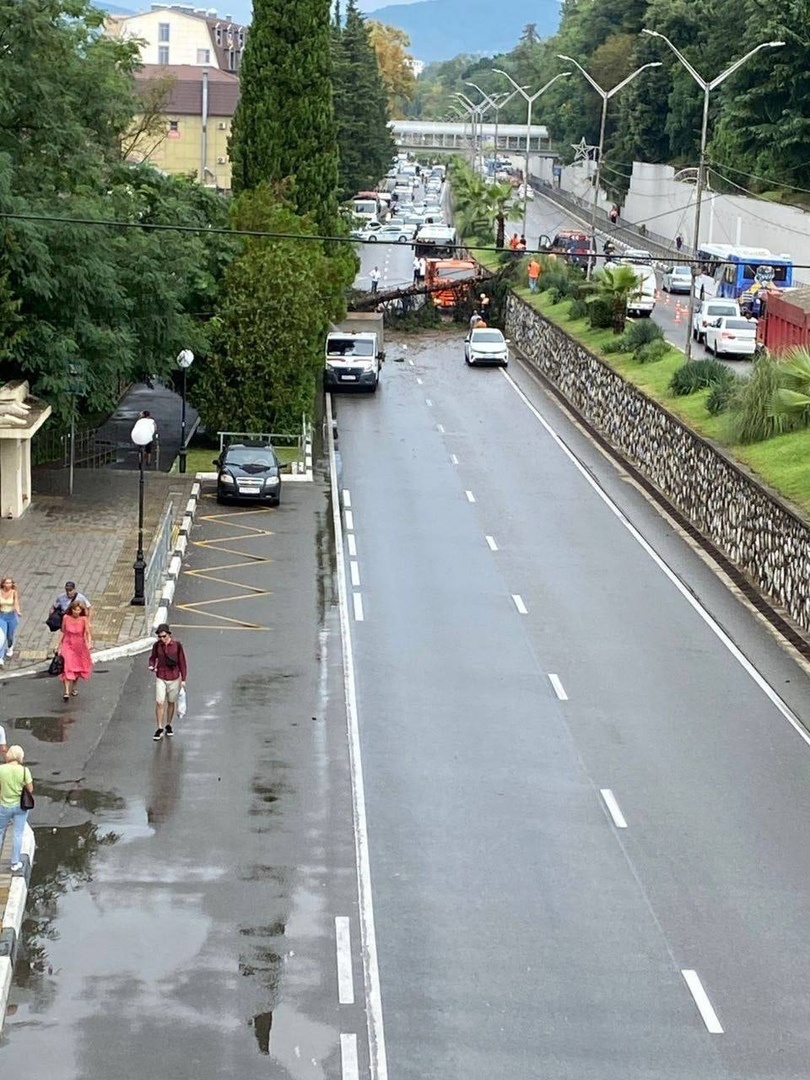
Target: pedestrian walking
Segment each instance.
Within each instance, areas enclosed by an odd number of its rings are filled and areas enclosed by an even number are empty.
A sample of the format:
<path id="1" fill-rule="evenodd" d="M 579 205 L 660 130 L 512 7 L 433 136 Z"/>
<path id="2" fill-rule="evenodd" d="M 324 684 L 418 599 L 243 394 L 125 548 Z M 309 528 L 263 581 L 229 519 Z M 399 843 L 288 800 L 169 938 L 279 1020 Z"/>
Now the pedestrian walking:
<path id="1" fill-rule="evenodd" d="M 4 632 L 4 639 L 0 647 L 0 668 L 4 667 L 5 657 L 13 658 L 14 640 L 21 613 L 18 590 L 13 579 L 7 576 L 0 580 L 0 627 Z"/>
<path id="2" fill-rule="evenodd" d="M 376 265 L 372 270 L 369 276 L 370 277 L 371 293 L 376 295 L 380 279 L 380 273 L 378 268 Z"/>
<path id="3" fill-rule="evenodd" d="M 144 455 L 144 464 L 149 468 L 152 463 L 152 457 L 155 452 L 156 446 L 156 442 L 158 438 L 157 425 L 149 410 L 143 410 L 140 414 L 140 420 L 150 420 L 152 429 L 152 436 L 151 441 L 142 447 L 142 452 Z"/>
<path id="4" fill-rule="evenodd" d="M 57 652 L 63 658 L 64 668 L 59 677 L 63 684 L 63 700 L 67 701 L 70 696 L 78 696 L 78 679 L 89 680 L 92 672 L 92 658 L 90 652 L 92 645 L 92 636 L 86 609 L 79 600 L 74 600 L 69 607 L 62 621 L 61 634 Z"/>
<path id="5" fill-rule="evenodd" d="M 420 283 L 424 283 L 426 276 L 427 262 L 424 256 L 419 257 L 419 277 Z"/>
<path id="6" fill-rule="evenodd" d="M 152 648 L 149 665 L 156 678 L 156 707 L 155 711 L 157 726 L 153 737 L 154 741 L 160 741 L 164 734 L 169 737 L 173 736 L 173 721 L 180 691 L 184 688 L 187 674 L 187 662 L 182 644 L 173 638 L 169 626 L 165 623 L 159 625 L 156 630 L 157 640 Z"/>
<path id="7" fill-rule="evenodd" d="M 5 731 L 2 725 L 0 725 L 0 762 L 4 761 L 6 752 L 8 748 L 6 741 L 6 736 Z"/>
<path id="8" fill-rule="evenodd" d="M 527 242 L 525 236 L 521 235 L 516 246 L 516 252 L 520 254 L 525 253 L 527 246 Z"/>
<path id="9" fill-rule="evenodd" d="M 618 207 L 614 205 L 611 209 L 609 215 L 610 220 L 612 225 L 616 226 L 619 216 L 619 211 Z"/>
<path id="10" fill-rule="evenodd" d="M 13 745 L 5 752 L 5 763 L 0 765 L 0 839 L 9 823 L 13 823 L 13 841 L 10 870 L 16 872 L 23 868 L 21 860 L 23 835 L 30 808 L 33 804 L 33 781 L 30 770 L 24 766 L 24 750 L 18 745 Z M 25 790 L 27 797 L 22 796 Z"/>
<path id="11" fill-rule="evenodd" d="M 529 288 L 531 293 L 536 293 L 539 277 L 541 273 L 541 267 L 536 258 L 532 257 L 527 268 Z"/>
<path id="12" fill-rule="evenodd" d="M 412 262 L 413 280 L 413 284 L 416 285 L 420 284 L 421 270 L 421 261 L 418 256 L 414 255 Z"/>
<path id="13" fill-rule="evenodd" d="M 681 234 L 678 234 L 675 238 L 675 245 L 678 252 L 680 252 L 682 248 L 683 244 L 683 238 Z"/>
<path id="14" fill-rule="evenodd" d="M 61 629 L 62 618 L 74 600 L 78 600 L 86 610 L 89 622 L 92 622 L 92 607 L 88 598 L 78 590 L 74 581 L 66 581 L 64 591 L 55 598 L 50 608 L 47 623 L 53 633 Z"/>
<path id="15" fill-rule="evenodd" d="M 516 231 L 509 240 L 509 246 L 512 251 L 516 251 L 520 239 L 519 235 Z"/>
<path id="16" fill-rule="evenodd" d="M 481 316 L 482 320 L 487 321 L 489 317 L 491 300 L 489 296 L 482 292 L 479 297 L 478 310 Z"/>

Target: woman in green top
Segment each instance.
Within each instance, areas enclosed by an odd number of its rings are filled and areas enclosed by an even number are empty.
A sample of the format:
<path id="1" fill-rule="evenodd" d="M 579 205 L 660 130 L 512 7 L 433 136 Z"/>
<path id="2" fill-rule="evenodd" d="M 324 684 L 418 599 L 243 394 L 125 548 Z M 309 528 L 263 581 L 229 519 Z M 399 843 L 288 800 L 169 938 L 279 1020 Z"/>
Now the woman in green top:
<path id="1" fill-rule="evenodd" d="M 22 869 L 21 855 L 23 835 L 29 812 L 20 808 L 20 799 L 23 788 L 33 794 L 33 783 L 30 771 L 24 764 L 24 750 L 18 745 L 12 745 L 6 752 L 6 763 L 0 766 L 0 839 L 2 837 L 8 824 L 13 821 L 13 847 L 11 861 L 11 871 L 15 872 Z"/>

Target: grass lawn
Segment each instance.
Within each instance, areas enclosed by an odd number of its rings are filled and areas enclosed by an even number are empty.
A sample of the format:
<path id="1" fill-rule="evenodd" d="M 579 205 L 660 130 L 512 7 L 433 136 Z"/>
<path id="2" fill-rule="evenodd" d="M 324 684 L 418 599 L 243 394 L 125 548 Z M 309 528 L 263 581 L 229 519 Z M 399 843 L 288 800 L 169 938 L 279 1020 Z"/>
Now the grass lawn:
<path id="1" fill-rule="evenodd" d="M 779 436 L 761 443 L 743 446 L 731 443 L 727 415 L 711 416 L 706 409 L 707 389 L 685 397 L 674 396 L 668 389 L 673 373 L 684 363 L 684 355 L 674 348 L 657 363 L 640 364 L 627 353 L 602 355 L 602 346 L 614 338 L 612 330 L 592 330 L 586 319 L 571 320 L 567 317 L 571 301 L 565 300 L 553 305 L 547 291 L 532 295 L 526 287 L 516 287 L 515 292 L 535 307 L 547 318 L 602 359 L 620 374 L 670 411 L 697 433 L 721 446 L 735 459 L 757 474 L 764 483 L 805 511 L 810 513 L 810 429 Z"/>
<path id="2" fill-rule="evenodd" d="M 193 447 L 187 451 L 187 473 L 193 475 L 199 472 L 212 472 L 216 471 L 213 461 L 217 456 L 217 450 L 213 448 L 205 448 Z M 283 465 L 298 459 L 298 450 L 294 447 L 275 447 L 276 453 Z M 179 470 L 179 458 L 174 461 L 171 472 L 176 474 Z"/>

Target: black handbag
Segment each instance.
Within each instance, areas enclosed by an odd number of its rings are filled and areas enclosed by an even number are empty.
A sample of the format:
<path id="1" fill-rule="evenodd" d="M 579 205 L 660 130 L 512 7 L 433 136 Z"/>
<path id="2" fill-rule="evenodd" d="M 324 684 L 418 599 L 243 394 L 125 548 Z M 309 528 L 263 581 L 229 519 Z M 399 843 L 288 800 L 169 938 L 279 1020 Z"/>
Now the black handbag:
<path id="1" fill-rule="evenodd" d="M 64 659 L 61 654 L 58 653 L 53 656 L 48 669 L 48 674 L 52 676 L 58 676 L 64 673 Z"/>
<path id="2" fill-rule="evenodd" d="M 34 808 L 35 802 L 33 794 L 28 791 L 26 787 L 23 787 L 20 797 L 20 808 L 23 810 L 30 810 Z"/>
<path id="3" fill-rule="evenodd" d="M 51 632 L 56 632 L 61 630 L 63 618 L 63 612 L 56 610 L 50 614 L 46 620 L 46 624 Z"/>

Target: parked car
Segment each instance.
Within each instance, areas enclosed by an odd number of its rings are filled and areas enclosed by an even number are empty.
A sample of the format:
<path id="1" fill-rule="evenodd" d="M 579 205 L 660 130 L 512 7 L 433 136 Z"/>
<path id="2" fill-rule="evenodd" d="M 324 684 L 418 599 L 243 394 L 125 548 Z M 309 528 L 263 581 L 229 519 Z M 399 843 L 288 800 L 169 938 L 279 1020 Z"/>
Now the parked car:
<path id="1" fill-rule="evenodd" d="M 708 323 L 713 320 L 724 316 L 737 317 L 741 316 L 739 305 L 736 300 L 722 299 L 703 300 L 695 312 L 692 325 L 692 335 L 694 340 L 703 343 L 706 339 L 706 331 Z"/>
<path id="2" fill-rule="evenodd" d="M 664 274 L 662 280 L 662 287 L 663 291 L 671 293 L 682 293 L 689 294 L 692 286 L 692 271 L 690 266 L 680 264 L 669 268 Z"/>
<path id="3" fill-rule="evenodd" d="M 645 249 L 638 249 L 628 248 L 621 254 L 620 261 L 625 264 L 630 265 L 652 265 L 653 259 L 652 253 Z"/>
<path id="4" fill-rule="evenodd" d="M 486 327 L 472 330 L 465 339 L 464 346 L 465 361 L 468 365 L 481 364 L 498 364 L 504 367 L 508 366 L 509 357 L 508 348 L 508 343 L 501 331 L 495 328 Z"/>
<path id="5" fill-rule="evenodd" d="M 409 223 L 401 221 L 394 221 L 385 225 L 380 229 L 369 235 L 366 239 L 373 241 L 405 243 L 412 241 L 419 226 L 415 223 Z"/>
<path id="6" fill-rule="evenodd" d="M 516 190 L 516 196 L 520 199 L 526 198 L 529 201 L 533 200 L 535 196 L 533 189 L 529 186 L 520 183 Z"/>
<path id="7" fill-rule="evenodd" d="M 252 445 L 230 444 L 214 462 L 218 469 L 217 486 L 217 503 L 233 501 L 251 501 L 267 502 L 271 505 L 278 506 L 281 498 L 281 464 L 271 444 Z"/>
<path id="8" fill-rule="evenodd" d="M 736 356 L 752 356 L 756 349 L 756 339 L 757 321 L 751 318 L 724 316 L 708 322 L 705 337 L 707 351 L 719 356 L 723 355 Z"/>
<path id="9" fill-rule="evenodd" d="M 382 223 L 378 221 L 369 221 L 358 225 L 350 231 L 350 237 L 358 239 L 367 239 L 369 235 L 378 231 L 383 227 Z"/>

